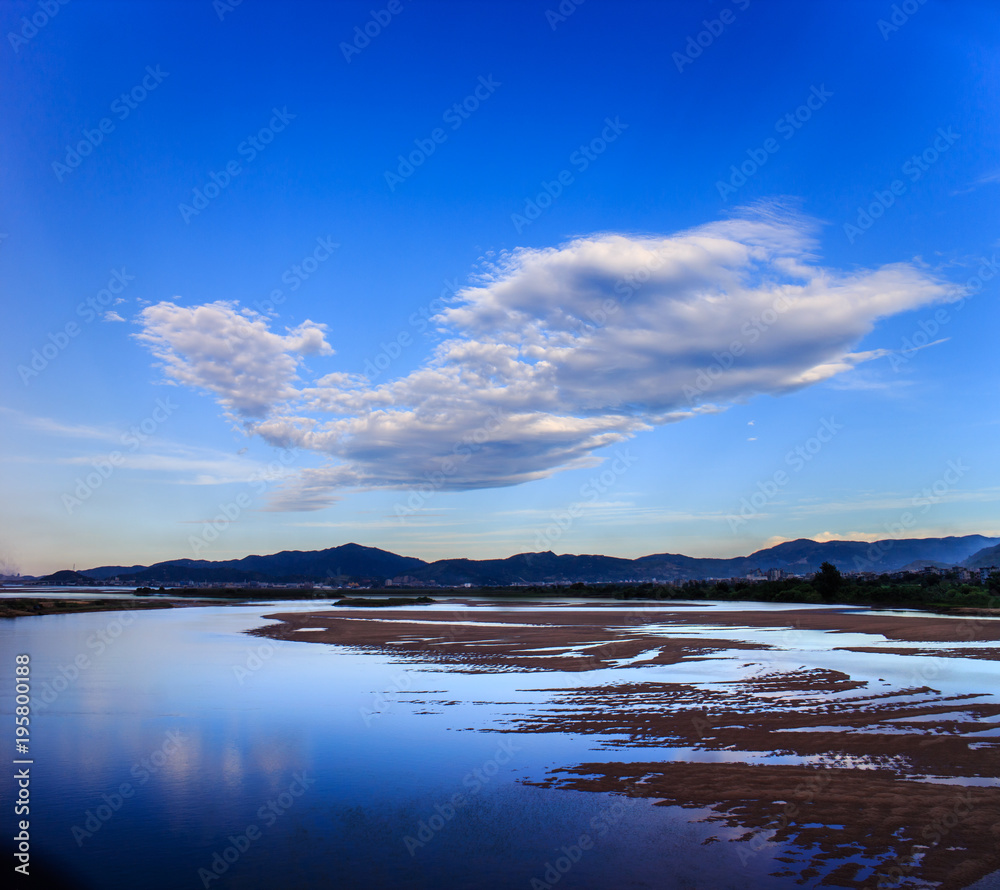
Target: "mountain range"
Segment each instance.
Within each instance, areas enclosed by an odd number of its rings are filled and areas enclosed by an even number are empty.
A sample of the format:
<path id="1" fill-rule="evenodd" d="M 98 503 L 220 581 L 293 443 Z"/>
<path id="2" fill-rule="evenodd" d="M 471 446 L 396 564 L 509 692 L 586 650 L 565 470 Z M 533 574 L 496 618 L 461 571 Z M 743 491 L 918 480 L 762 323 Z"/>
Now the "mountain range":
<path id="1" fill-rule="evenodd" d="M 443 586 L 501 586 L 522 583 L 551 583 L 696 580 L 736 577 L 758 570 L 779 569 L 792 574 L 816 573 L 823 562 L 829 561 L 843 571 L 893 572 L 915 564 L 961 565 L 973 568 L 1000 563 L 1000 539 L 970 535 L 958 537 L 914 539 L 890 539 L 872 542 L 794 540 L 735 558 L 701 558 L 665 553 L 628 559 L 599 555 L 556 554 L 551 551 L 519 554 L 503 559 L 446 559 L 430 562 L 352 543 L 317 551 L 286 551 L 222 561 L 177 559 L 146 566 L 101 566 L 78 573 L 96 583 L 113 579 L 135 585 L 199 583 L 267 582 L 272 583 L 384 583 L 387 579 L 403 578 L 405 583 L 433 583 Z M 69 573 L 55 573 L 63 578 Z"/>

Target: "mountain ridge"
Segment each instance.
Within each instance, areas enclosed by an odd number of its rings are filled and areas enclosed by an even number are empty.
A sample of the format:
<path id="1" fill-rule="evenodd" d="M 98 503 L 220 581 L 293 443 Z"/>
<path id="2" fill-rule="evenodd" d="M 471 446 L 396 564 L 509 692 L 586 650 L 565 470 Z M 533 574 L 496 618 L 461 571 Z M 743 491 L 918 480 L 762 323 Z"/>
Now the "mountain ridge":
<path id="1" fill-rule="evenodd" d="M 1000 556 L 1000 538 L 970 535 L 941 538 L 889 539 L 874 542 L 852 541 L 818 542 L 803 538 L 762 549 L 743 557 L 720 558 L 687 556 L 675 553 L 658 553 L 632 559 L 596 554 L 556 554 L 551 551 L 515 554 L 506 558 L 479 560 L 451 558 L 431 562 L 352 542 L 316 551 L 287 550 L 267 555 L 252 554 L 239 559 L 214 561 L 183 558 L 159 562 L 149 566 L 99 566 L 79 573 L 98 582 L 113 579 L 135 583 L 232 582 L 295 583 L 364 580 L 381 582 L 407 575 L 411 583 L 434 583 L 444 586 L 468 584 L 501 586 L 510 584 L 639 581 L 676 581 L 734 577 L 774 568 L 797 575 L 817 572 L 822 562 L 830 561 L 842 571 L 892 572 L 919 561 L 957 566 Z"/>

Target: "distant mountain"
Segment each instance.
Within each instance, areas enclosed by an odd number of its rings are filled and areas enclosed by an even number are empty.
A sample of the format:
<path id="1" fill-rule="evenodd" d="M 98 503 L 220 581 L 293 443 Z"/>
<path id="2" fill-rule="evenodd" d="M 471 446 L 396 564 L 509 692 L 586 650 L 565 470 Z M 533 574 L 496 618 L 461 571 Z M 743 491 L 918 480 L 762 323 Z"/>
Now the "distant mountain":
<path id="1" fill-rule="evenodd" d="M 103 580 L 114 577 L 141 571 L 148 567 L 141 565 L 134 565 L 129 567 L 119 566 L 104 566 L 84 571 L 87 576 L 96 580 Z"/>
<path id="2" fill-rule="evenodd" d="M 969 568 L 981 568 L 989 566 L 1000 566 L 1000 544 L 996 544 L 978 551 L 961 563 L 963 566 Z"/>
<path id="3" fill-rule="evenodd" d="M 946 571 L 955 567 L 953 565 L 931 560 L 916 560 L 900 568 L 900 571 L 907 572 L 919 572 L 924 569 L 931 568 L 941 571 Z"/>
<path id="4" fill-rule="evenodd" d="M 558 555 L 550 552 L 519 554 L 505 559 L 485 560 L 449 559 L 435 562 L 409 574 L 421 580 L 431 580 L 443 585 L 453 585 L 467 583 L 486 585 L 507 585 L 523 582 L 529 583 L 591 581 L 616 581 L 637 577 L 633 560 L 596 555 Z"/>
<path id="5" fill-rule="evenodd" d="M 377 578 L 381 580 L 403 574 L 427 565 L 423 560 L 401 556 L 381 550 L 351 543 L 319 551 L 287 551 L 265 556 L 252 555 L 238 560 L 216 561 L 180 559 L 157 563 L 150 567 L 134 566 L 116 575 L 111 573 L 115 567 L 105 566 L 85 571 L 84 575 L 101 580 L 117 576 L 121 580 L 138 584 L 161 583 L 180 583 L 186 581 L 213 582 L 246 582 L 250 581 L 288 583 L 315 581 L 333 581 L 356 578 Z"/>
<path id="6" fill-rule="evenodd" d="M 343 583 L 349 581 L 376 583 L 403 576 L 421 583 L 434 583 L 444 586 L 463 585 L 501 586 L 522 583 L 550 583 L 699 580 L 742 576 L 755 570 L 779 569 L 792 574 L 807 575 L 818 571 L 823 562 L 830 561 L 842 571 L 894 572 L 914 564 L 969 565 L 974 558 L 978 565 L 1000 564 L 1000 539 L 973 535 L 961 537 L 917 539 L 888 539 L 874 543 L 841 541 L 817 542 L 805 538 L 787 542 L 738 558 L 700 558 L 668 553 L 648 555 L 634 560 L 598 555 L 573 555 L 548 552 L 518 554 L 501 560 L 442 559 L 432 563 L 353 543 L 318 551 L 290 551 L 226 561 L 176 559 L 145 567 L 101 566 L 78 574 L 96 582 L 114 578 L 138 585 L 181 584 L 187 582 Z"/>
<path id="7" fill-rule="evenodd" d="M 958 537 L 911 539 L 887 539 L 871 543 L 838 541 L 819 543 L 804 539 L 784 543 L 751 555 L 748 559 L 757 561 L 770 560 L 775 567 L 782 567 L 782 562 L 793 572 L 817 571 L 822 561 L 830 561 L 842 571 L 865 571 L 884 572 L 897 571 L 909 563 L 919 560 L 930 560 L 950 565 L 959 563 L 980 549 L 998 543 L 1000 539 L 974 535 Z"/>
<path id="8" fill-rule="evenodd" d="M 59 586 L 65 585 L 82 586 L 93 586 L 97 583 L 96 580 L 83 573 L 70 570 L 61 570 L 56 572 L 36 579 L 32 584 Z"/>

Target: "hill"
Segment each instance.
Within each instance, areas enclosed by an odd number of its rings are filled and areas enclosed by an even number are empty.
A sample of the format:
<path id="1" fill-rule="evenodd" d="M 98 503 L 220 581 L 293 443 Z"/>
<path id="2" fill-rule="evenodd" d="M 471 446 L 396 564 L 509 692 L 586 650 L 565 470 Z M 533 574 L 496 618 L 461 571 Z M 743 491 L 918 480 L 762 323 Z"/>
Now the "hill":
<path id="1" fill-rule="evenodd" d="M 965 568 L 981 568 L 989 566 L 1000 566 L 1000 544 L 996 544 L 978 551 L 961 563 Z"/>
<path id="2" fill-rule="evenodd" d="M 198 582 L 269 582 L 273 583 L 338 582 L 358 578 L 377 578 L 382 580 L 412 571 L 427 565 L 423 560 L 401 556 L 382 550 L 351 543 L 319 551 L 284 551 L 269 555 L 251 555 L 238 560 L 215 561 L 184 559 L 165 561 L 148 567 L 134 566 L 116 575 L 110 573 L 115 567 L 105 566 L 87 570 L 83 573 L 91 578 L 104 580 L 113 577 L 135 584 Z"/>
<path id="3" fill-rule="evenodd" d="M 61 570 L 51 574 L 40 577 L 33 581 L 28 583 L 32 585 L 61 586 L 61 585 L 84 586 L 93 586 L 97 584 L 96 580 L 85 573 L 78 572 L 70 570 Z"/>
<path id="4" fill-rule="evenodd" d="M 678 581 L 736 577 L 773 568 L 800 575 L 814 574 L 826 560 L 844 571 L 894 572 L 916 563 L 952 565 L 982 559 L 981 565 L 997 564 L 1000 539 L 972 535 L 960 537 L 917 539 L 889 539 L 873 542 L 795 540 L 757 551 L 745 557 L 703 558 L 668 552 L 629 559 L 592 554 L 523 553 L 498 560 L 445 559 L 430 562 L 352 543 L 317 551 L 286 551 L 222 561 L 176 559 L 144 567 L 101 566 L 78 574 L 91 583 L 117 577 L 121 581 L 138 585 L 197 583 L 379 583 L 405 575 L 418 584 L 501 586 L 516 584 L 641 581 Z M 47 583 L 70 583 L 46 579 Z"/>

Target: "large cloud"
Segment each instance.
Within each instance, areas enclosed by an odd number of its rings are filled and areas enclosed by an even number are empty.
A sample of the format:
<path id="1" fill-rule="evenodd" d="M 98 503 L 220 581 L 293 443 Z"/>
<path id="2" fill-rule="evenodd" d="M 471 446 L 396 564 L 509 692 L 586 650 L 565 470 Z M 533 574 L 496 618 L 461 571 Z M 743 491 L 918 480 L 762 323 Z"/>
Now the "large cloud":
<path id="1" fill-rule="evenodd" d="M 249 310 L 238 312 L 232 303 L 219 301 L 211 304 L 187 308 L 166 301 L 145 308 L 140 315 L 144 330 L 136 336 L 147 344 L 162 364 L 168 378 L 180 384 L 203 388 L 215 393 L 229 415 L 242 418 L 263 418 L 279 404 L 295 397 L 298 361 L 294 354 L 331 354 L 332 350 L 324 337 L 325 326 L 306 321 L 283 336 L 270 332 L 264 318 Z"/>
<path id="2" fill-rule="evenodd" d="M 361 376 L 337 372 L 296 387 L 299 354 L 331 352 L 321 326 L 307 322 L 283 336 L 269 332 L 266 320 L 226 302 L 184 310 L 168 302 L 144 309 L 142 339 L 152 346 L 169 379 L 214 391 L 223 407 L 272 444 L 309 450 L 330 457 L 332 466 L 307 471 L 272 502 L 276 509 L 314 509 L 326 505 L 337 489 L 432 487 L 453 490 L 513 485 L 596 462 L 595 449 L 621 441 L 648 427 L 675 421 L 763 393 L 780 394 L 830 378 L 885 351 L 852 351 L 881 318 L 958 296 L 954 286 L 919 267 L 904 263 L 845 273 L 817 264 L 812 222 L 791 214 L 758 213 L 667 236 L 608 234 L 580 238 L 558 248 L 517 250 L 503 256 L 483 278 L 465 289 L 434 319 L 443 339 L 423 365 L 410 374 L 376 386 Z"/>

